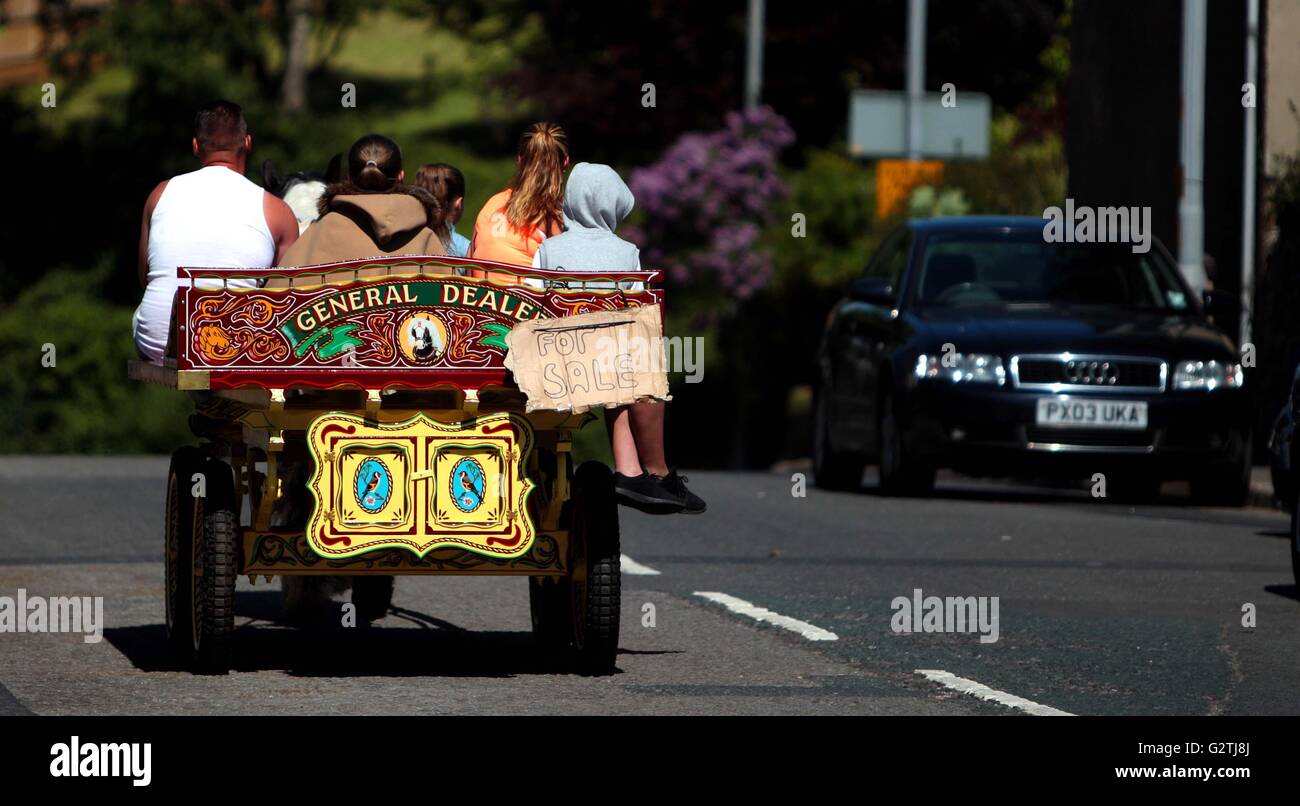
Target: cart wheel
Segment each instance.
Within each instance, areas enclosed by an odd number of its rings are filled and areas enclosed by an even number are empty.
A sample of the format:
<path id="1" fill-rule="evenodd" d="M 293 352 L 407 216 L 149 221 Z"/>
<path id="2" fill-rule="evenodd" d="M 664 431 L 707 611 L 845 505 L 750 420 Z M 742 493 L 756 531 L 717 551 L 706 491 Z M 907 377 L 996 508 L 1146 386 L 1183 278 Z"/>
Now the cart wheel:
<path id="1" fill-rule="evenodd" d="M 618 512 L 611 470 L 599 462 L 585 462 L 575 473 L 571 506 L 570 550 L 571 574 L 569 582 L 573 645 L 580 671 L 589 674 L 608 674 L 614 672 L 620 625 L 621 584 Z"/>
<path id="2" fill-rule="evenodd" d="M 529 577 L 529 593 L 532 628 L 535 639 L 547 650 L 562 649 L 569 646 L 573 630 L 571 609 L 569 601 L 570 593 L 568 580 L 549 577 Z"/>
<path id="3" fill-rule="evenodd" d="M 207 460 L 200 450 L 193 446 L 184 446 L 173 453 L 168 475 L 166 499 L 165 534 L 165 582 L 166 634 L 168 645 L 177 655 L 188 656 L 192 642 L 190 612 L 193 583 L 193 531 L 194 515 L 193 478 L 204 466 Z"/>
<path id="4" fill-rule="evenodd" d="M 206 496 L 194 499 L 192 554 L 193 583 L 190 607 L 190 658 L 192 667 L 198 672 L 222 674 L 230 669 L 230 638 L 234 628 L 234 599 L 239 547 L 239 528 L 233 508 L 233 478 L 230 467 L 222 461 L 210 460 L 203 466 L 206 479 Z"/>
<path id="5" fill-rule="evenodd" d="M 383 618 L 391 607 L 395 580 L 394 576 L 356 576 L 351 579 L 352 594 L 351 600 L 355 607 L 358 620 L 366 624 Z"/>

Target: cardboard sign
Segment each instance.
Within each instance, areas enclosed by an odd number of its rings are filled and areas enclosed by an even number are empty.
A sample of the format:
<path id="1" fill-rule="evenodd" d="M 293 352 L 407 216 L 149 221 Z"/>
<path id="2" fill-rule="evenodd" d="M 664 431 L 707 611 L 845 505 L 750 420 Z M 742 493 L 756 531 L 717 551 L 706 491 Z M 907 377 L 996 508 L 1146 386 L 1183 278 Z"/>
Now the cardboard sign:
<path id="1" fill-rule="evenodd" d="M 612 407 L 651 398 L 670 400 L 663 356 L 662 328 L 659 304 L 614 311 L 603 311 L 556 318 L 538 319 L 517 324 L 506 337 L 509 349 L 504 361 L 521 390 L 528 396 L 527 412 L 541 409 L 582 412 L 594 407 Z"/>

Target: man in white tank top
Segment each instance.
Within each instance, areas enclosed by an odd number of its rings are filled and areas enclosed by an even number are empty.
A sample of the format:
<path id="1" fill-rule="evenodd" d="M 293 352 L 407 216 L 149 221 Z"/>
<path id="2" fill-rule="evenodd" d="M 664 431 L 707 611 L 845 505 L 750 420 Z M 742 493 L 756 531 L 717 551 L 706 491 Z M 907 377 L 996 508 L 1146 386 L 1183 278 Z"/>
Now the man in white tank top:
<path id="1" fill-rule="evenodd" d="M 139 278 L 145 294 L 134 315 L 133 330 L 137 350 L 142 357 L 159 364 L 163 360 L 172 326 L 171 319 L 175 296 L 180 283 L 176 275 L 177 266 L 258 268 L 274 266 L 298 235 L 298 224 L 289 206 L 243 176 L 252 143 L 241 108 L 232 102 L 219 101 L 206 105 L 196 116 L 192 148 L 203 167 L 162 182 L 150 193 L 144 208 L 139 248 Z"/>

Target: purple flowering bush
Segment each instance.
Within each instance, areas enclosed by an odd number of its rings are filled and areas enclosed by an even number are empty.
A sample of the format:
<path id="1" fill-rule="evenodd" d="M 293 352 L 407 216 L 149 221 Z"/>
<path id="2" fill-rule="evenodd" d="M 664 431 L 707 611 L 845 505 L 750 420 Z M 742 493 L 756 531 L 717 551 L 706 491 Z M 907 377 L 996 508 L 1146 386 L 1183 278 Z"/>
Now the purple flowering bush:
<path id="1" fill-rule="evenodd" d="M 663 268 L 677 285 L 718 289 L 743 301 L 768 284 L 774 270 L 771 252 L 762 244 L 762 234 L 772 220 L 774 203 L 786 197 L 787 189 L 778 172 L 778 152 L 795 142 L 794 132 L 784 119 L 767 106 L 749 112 L 728 114 L 724 128 L 713 132 L 684 134 L 652 165 L 632 171 L 629 184 L 644 215 L 637 226 L 627 227 L 627 237 L 642 248 L 644 266 Z"/>

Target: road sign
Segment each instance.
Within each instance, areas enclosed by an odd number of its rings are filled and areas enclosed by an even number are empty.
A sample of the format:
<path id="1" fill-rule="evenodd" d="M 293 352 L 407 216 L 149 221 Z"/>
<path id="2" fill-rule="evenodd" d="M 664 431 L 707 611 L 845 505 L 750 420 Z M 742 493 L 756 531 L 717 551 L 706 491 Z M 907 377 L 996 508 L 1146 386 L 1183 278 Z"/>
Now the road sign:
<path id="1" fill-rule="evenodd" d="M 876 164 L 876 218 L 882 220 L 888 218 L 906 205 L 908 198 L 914 189 L 923 185 L 942 185 L 943 165 L 942 161 L 918 161 L 883 159 Z"/>
<path id="2" fill-rule="evenodd" d="M 922 140 L 920 152 L 923 157 L 943 159 L 960 158 L 987 158 L 989 154 L 991 103 L 989 96 L 979 93 L 955 93 L 951 95 L 927 92 L 922 105 Z M 907 97 L 903 92 L 858 90 L 851 93 L 849 123 L 849 148 L 852 155 L 869 158 L 906 156 Z M 949 105 L 943 105 L 947 96 Z"/>

